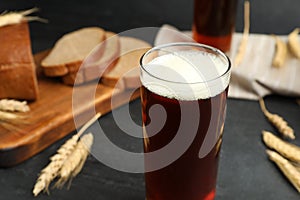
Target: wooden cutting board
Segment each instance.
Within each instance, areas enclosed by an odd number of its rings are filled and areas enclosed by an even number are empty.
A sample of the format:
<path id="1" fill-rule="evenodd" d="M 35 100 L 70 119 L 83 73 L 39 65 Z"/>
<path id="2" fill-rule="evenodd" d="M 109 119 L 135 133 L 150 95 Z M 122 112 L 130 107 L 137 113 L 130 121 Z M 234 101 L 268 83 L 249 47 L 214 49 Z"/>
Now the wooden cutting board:
<path id="1" fill-rule="evenodd" d="M 114 89 L 101 84 L 90 83 L 80 86 L 76 86 L 79 92 L 85 93 L 92 87 L 96 87 L 95 98 L 94 104 L 87 104 L 83 102 L 79 107 L 81 108 L 73 113 L 72 106 L 72 95 L 73 87 L 62 84 L 59 80 L 47 78 L 43 76 L 39 76 L 39 89 L 40 93 L 38 101 L 28 103 L 31 109 L 29 113 L 24 113 L 24 121 L 16 125 L 10 124 L 7 126 L 0 126 L 0 167 L 8 167 L 16 165 L 38 153 L 58 140 L 75 130 L 74 115 L 80 119 L 80 122 L 75 124 L 80 126 L 91 118 L 86 114 L 89 110 L 93 109 L 104 114 L 119 106 L 127 103 L 129 98 L 136 99 L 139 95 L 139 91 L 134 91 L 133 95 L 131 90 L 118 90 L 114 92 L 114 108 L 111 104 L 111 99 Z M 38 66 L 40 62 L 47 54 L 47 51 L 34 55 L 37 66 Z"/>

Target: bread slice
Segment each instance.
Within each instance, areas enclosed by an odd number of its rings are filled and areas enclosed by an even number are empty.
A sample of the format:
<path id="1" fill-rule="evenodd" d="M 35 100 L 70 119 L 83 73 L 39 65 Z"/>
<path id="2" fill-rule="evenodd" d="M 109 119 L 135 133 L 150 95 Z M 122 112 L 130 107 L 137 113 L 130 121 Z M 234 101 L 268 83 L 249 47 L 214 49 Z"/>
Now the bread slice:
<path id="1" fill-rule="evenodd" d="M 119 36 L 112 32 L 106 32 L 105 37 L 106 37 L 105 41 L 99 44 L 93 51 L 83 62 L 80 68 L 77 73 L 69 73 L 62 77 L 63 82 L 68 85 L 81 84 L 101 77 L 105 73 L 109 72 L 114 66 L 120 54 L 120 45 Z M 101 53 L 104 45 L 105 48 L 103 54 Z"/>
<path id="2" fill-rule="evenodd" d="M 103 29 L 96 27 L 89 27 L 87 28 L 83 28 L 65 35 L 57 41 L 54 47 L 50 53 L 46 58 L 42 60 L 41 65 L 43 69 L 45 75 L 48 76 L 53 77 L 66 75 L 69 72 L 74 72 L 78 71 L 79 67 L 80 67 L 82 62 L 95 47 L 97 45 L 102 42 L 105 38 L 105 32 Z"/>
<path id="3" fill-rule="evenodd" d="M 140 86 L 139 71 L 139 61 L 141 57 L 147 50 L 151 48 L 150 44 L 142 40 L 136 38 L 130 37 L 120 37 L 121 51 L 121 55 L 118 61 L 112 70 L 102 76 L 101 81 L 104 84 L 108 86 L 122 88 L 136 88 Z M 117 82 L 119 84 L 116 86 Z"/>
<path id="4" fill-rule="evenodd" d="M 32 54 L 31 47 L 30 34 L 28 24 L 25 20 L 24 22 L 17 24 L 4 26 L 0 28 L 0 92 L 0 98 L 9 98 L 20 99 L 33 100 L 37 99 L 38 95 L 38 87 L 36 74 L 35 69 L 35 65 Z"/>

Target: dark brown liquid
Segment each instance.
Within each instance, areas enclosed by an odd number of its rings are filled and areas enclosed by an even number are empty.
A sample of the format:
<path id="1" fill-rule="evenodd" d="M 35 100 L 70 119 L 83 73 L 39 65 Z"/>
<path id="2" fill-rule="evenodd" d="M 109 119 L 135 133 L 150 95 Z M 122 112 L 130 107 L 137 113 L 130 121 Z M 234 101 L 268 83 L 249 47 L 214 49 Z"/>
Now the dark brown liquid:
<path id="1" fill-rule="evenodd" d="M 150 107 L 156 104 L 160 104 L 165 108 L 167 115 L 166 123 L 159 133 L 151 137 L 144 138 L 144 152 L 152 152 L 161 148 L 168 144 L 174 137 L 177 133 L 181 118 L 181 112 L 179 103 L 183 103 L 188 110 L 191 104 L 189 113 L 193 116 L 195 102 L 199 106 L 200 114 L 199 127 L 196 135 L 192 143 L 184 153 L 175 161 L 169 165 L 161 169 L 151 172 L 145 172 L 146 190 L 146 194 L 147 200 L 210 200 L 214 200 L 218 166 L 219 154 L 224 121 L 224 116 L 226 104 L 227 90 L 214 97 L 207 99 L 192 101 L 180 101 L 160 96 L 150 91 L 142 85 L 141 91 L 143 124 L 148 125 L 150 122 L 149 111 Z M 218 133 L 216 142 L 211 151 L 203 158 L 199 159 L 199 151 L 206 135 Z M 149 158 L 145 157 L 145 166 L 151 165 L 155 158 Z M 214 116 L 211 108 L 212 102 L 214 100 L 214 106 L 217 106 Z M 153 135 L 149 129 L 145 128 L 145 135 Z M 211 132 L 207 132 L 211 123 L 212 127 Z M 183 131 L 189 134 L 189 129 Z"/>
<path id="2" fill-rule="evenodd" d="M 237 5 L 237 0 L 194 0 L 194 14 L 193 33 L 193 37 L 197 42 L 207 44 L 215 47 L 225 52 L 229 51 L 230 49 L 232 34 L 234 30 Z"/>

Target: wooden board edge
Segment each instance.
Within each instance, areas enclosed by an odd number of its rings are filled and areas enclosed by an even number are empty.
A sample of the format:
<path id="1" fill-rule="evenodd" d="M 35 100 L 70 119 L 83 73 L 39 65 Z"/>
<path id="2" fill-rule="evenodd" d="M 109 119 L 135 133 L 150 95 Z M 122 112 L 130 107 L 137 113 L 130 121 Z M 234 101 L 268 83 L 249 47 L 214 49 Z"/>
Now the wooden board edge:
<path id="1" fill-rule="evenodd" d="M 32 142 L 21 145 L 14 148 L 0 149 L 0 167 L 5 168 L 12 167 L 21 163 L 27 160 L 40 152 L 59 140 L 66 136 L 70 134 L 75 130 L 74 118 L 69 118 L 64 125 L 65 126 L 58 127 L 49 131 L 42 136 L 41 142 L 36 143 Z M 110 109 L 103 109 L 103 104 L 110 105 L 104 107 L 111 107 L 111 98 L 106 99 L 105 101 L 100 104 L 95 105 L 96 112 L 100 112 L 104 115 L 114 109 L 119 107 L 126 103 L 126 100 L 130 98 L 131 101 L 136 99 L 141 95 L 139 90 L 134 91 L 130 90 L 123 91 L 113 98 L 121 99 Z M 86 110 L 85 112 L 79 113 L 77 117 L 81 118 L 80 122 L 76 124 L 79 126 L 83 125 L 83 122 L 88 120 L 86 113 L 90 110 Z M 57 133 L 61 133 L 58 136 Z M 93 107 L 89 109 L 94 109 Z M 55 134 L 55 137 L 52 135 Z"/>

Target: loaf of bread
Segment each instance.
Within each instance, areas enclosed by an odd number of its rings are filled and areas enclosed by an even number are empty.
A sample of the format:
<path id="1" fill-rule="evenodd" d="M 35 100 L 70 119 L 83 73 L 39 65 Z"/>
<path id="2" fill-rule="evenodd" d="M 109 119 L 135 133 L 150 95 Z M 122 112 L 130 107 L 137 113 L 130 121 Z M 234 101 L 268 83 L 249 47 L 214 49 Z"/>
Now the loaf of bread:
<path id="1" fill-rule="evenodd" d="M 43 60 L 42 59 L 41 65 L 46 76 L 56 77 L 59 76 L 63 76 L 69 73 L 73 73 L 77 72 L 82 62 L 95 47 L 105 39 L 105 32 L 103 29 L 96 27 L 89 27 L 87 28 L 83 28 L 65 35 L 57 41 L 54 47 L 51 51 L 49 55 Z"/>
<path id="2" fill-rule="evenodd" d="M 62 77 L 63 82 L 68 85 L 81 84 L 101 77 L 104 73 L 108 73 L 111 69 L 112 70 L 116 63 L 120 54 L 120 47 L 119 36 L 112 32 L 105 32 L 105 40 L 94 48 L 87 58 L 83 61 L 81 66 L 78 72 L 70 72 L 66 75 Z M 104 52 L 102 51 L 104 47 Z"/>
<path id="3" fill-rule="evenodd" d="M 20 22 L 22 23 L 11 25 L 7 25 L 0 28 L 0 94 L 0 98 L 9 98 L 20 99 L 33 100 L 37 99 L 38 95 L 38 87 L 34 61 L 33 58 L 31 48 L 30 34 L 28 24 L 26 21 Z"/>

